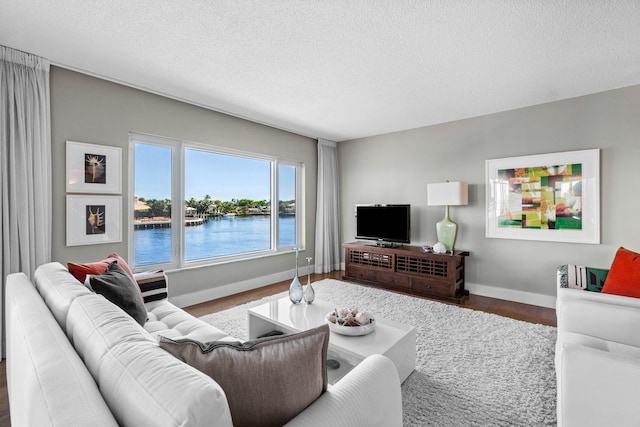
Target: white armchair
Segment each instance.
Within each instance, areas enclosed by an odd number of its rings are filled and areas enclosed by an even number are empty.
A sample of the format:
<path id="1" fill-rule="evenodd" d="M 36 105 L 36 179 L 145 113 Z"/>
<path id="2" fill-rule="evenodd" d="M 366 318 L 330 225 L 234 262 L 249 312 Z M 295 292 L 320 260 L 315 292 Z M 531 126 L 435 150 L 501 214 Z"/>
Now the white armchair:
<path id="1" fill-rule="evenodd" d="M 640 426 L 640 411 L 637 407 L 640 393 L 640 299 L 589 291 L 584 289 L 566 287 L 566 265 L 558 269 L 558 283 L 556 308 L 557 320 L 557 339 L 555 360 L 557 381 L 557 409 L 559 426 Z"/>

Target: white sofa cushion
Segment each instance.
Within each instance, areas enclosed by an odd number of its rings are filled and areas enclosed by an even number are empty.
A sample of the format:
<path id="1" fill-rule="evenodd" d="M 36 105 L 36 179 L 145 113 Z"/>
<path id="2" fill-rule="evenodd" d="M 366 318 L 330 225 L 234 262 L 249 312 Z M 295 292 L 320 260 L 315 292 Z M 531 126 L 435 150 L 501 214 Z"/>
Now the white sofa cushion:
<path id="1" fill-rule="evenodd" d="M 162 300 L 144 304 L 147 310 L 148 318 L 143 328 L 147 331 L 157 340 L 159 336 L 163 336 L 172 339 L 186 338 L 202 342 L 215 341 L 239 341 L 219 329 L 203 321 L 192 316 L 166 300 Z"/>
<path id="2" fill-rule="evenodd" d="M 155 339 L 128 315 L 99 295 L 89 295 L 77 298 L 72 302 L 67 318 L 67 333 L 96 381 L 105 400 L 119 423 L 126 426 L 192 426 L 205 425 L 232 426 L 230 411 L 224 392 L 216 382 L 204 374 L 178 360 L 159 347 Z"/>
<path id="3" fill-rule="evenodd" d="M 69 273 L 67 269 L 61 264 L 56 262 L 44 264 L 37 268 L 34 275 L 34 282 L 39 292 L 60 326 L 64 330 L 66 326 L 66 316 L 72 301 L 80 296 L 93 294 L 90 290 Z"/>

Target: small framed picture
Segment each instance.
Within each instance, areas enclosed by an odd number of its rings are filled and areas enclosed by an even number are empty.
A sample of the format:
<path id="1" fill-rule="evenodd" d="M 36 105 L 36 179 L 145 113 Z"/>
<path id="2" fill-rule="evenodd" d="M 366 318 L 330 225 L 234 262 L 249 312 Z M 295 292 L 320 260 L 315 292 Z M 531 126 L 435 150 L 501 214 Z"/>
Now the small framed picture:
<path id="1" fill-rule="evenodd" d="M 122 196 L 97 196 L 67 195 L 67 246 L 72 246 L 118 242 L 122 242 Z"/>
<path id="2" fill-rule="evenodd" d="M 66 141 L 66 193 L 91 193 L 120 194 L 122 179 L 122 151 L 120 147 L 105 146 L 71 141 Z"/>

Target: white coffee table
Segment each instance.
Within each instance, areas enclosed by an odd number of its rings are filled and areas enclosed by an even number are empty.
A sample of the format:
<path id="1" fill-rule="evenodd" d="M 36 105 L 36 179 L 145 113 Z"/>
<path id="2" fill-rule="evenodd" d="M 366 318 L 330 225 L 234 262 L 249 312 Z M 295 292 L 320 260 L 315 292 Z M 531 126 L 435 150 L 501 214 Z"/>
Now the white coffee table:
<path id="1" fill-rule="evenodd" d="M 333 384 L 360 362 L 370 355 L 375 354 L 382 354 L 392 360 L 398 371 L 401 383 L 415 370 L 416 352 L 416 334 L 415 327 L 379 317 L 374 313 L 370 314 L 376 319 L 376 327 L 374 331 L 365 336 L 345 336 L 331 332 L 328 351 L 330 359 L 337 359 L 340 363 L 340 369 L 327 369 L 330 383 Z M 317 300 L 310 304 L 303 303 L 297 304 L 292 304 L 287 296 L 255 307 L 248 310 L 248 318 L 249 339 L 254 339 L 268 332 L 276 330 L 288 333 L 294 333 L 310 329 L 326 323 L 326 314 L 338 307 Z M 361 310 L 366 310 L 366 304 L 362 304 Z"/>

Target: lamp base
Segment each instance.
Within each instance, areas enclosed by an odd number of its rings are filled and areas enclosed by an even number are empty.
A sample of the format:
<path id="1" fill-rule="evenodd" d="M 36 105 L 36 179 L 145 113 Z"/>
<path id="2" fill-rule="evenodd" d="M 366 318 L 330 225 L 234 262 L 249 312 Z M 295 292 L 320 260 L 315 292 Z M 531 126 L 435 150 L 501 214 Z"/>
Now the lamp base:
<path id="1" fill-rule="evenodd" d="M 438 241 L 444 245 L 447 250 L 453 252 L 454 250 L 458 227 L 456 223 L 450 220 L 449 215 L 449 206 L 446 206 L 445 211 L 445 215 L 444 219 L 436 224 L 436 228 Z"/>

